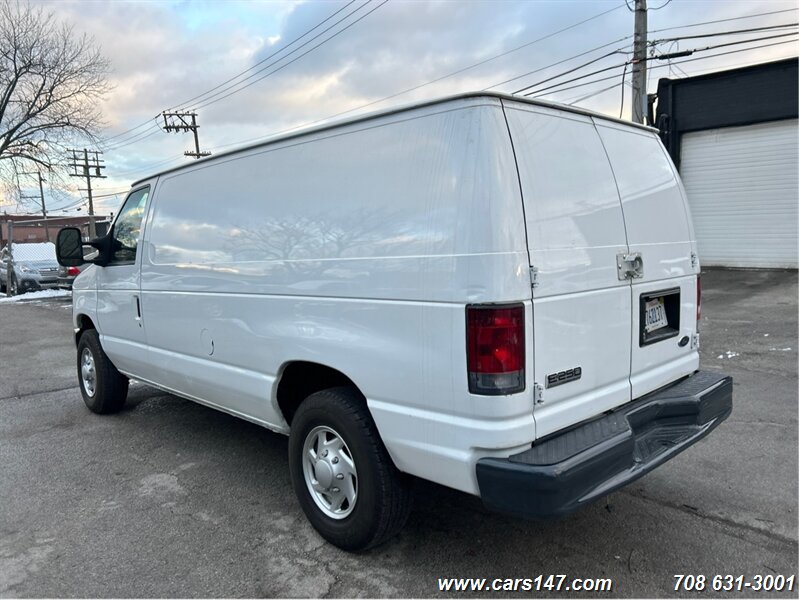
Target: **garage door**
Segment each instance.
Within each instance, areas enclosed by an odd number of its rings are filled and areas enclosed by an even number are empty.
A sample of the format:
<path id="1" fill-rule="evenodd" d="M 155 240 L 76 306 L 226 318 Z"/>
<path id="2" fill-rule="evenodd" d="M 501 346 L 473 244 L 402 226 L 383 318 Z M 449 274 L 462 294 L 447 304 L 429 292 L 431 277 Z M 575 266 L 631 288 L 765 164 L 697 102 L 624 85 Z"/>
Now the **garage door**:
<path id="1" fill-rule="evenodd" d="M 685 134 L 682 139 L 680 171 L 685 185 L 694 222 L 701 263 L 706 266 L 757 267 L 797 267 L 797 231 L 799 192 L 798 121 L 794 119 L 748 126 L 717 129 Z"/>

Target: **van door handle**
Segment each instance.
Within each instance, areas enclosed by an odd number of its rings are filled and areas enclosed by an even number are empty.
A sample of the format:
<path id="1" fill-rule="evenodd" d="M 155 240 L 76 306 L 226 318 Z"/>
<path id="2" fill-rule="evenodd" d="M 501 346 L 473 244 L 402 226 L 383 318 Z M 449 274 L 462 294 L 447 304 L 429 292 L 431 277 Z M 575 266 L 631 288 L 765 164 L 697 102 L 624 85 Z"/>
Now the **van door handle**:
<path id="1" fill-rule="evenodd" d="M 640 251 L 633 253 L 621 253 L 617 254 L 617 274 L 619 280 L 642 278 L 644 274 L 643 265 L 643 261 Z"/>
<path id="2" fill-rule="evenodd" d="M 138 295 L 134 295 L 134 297 L 136 308 L 136 316 L 135 318 L 141 328 L 141 312 L 140 299 Z"/>

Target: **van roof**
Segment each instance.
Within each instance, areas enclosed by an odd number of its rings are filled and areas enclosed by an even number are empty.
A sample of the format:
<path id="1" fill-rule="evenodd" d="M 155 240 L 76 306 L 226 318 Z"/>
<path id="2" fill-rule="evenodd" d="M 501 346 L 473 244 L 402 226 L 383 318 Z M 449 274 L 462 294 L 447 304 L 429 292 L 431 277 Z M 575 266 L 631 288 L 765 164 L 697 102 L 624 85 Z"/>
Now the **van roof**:
<path id="1" fill-rule="evenodd" d="M 332 121 L 315 126 L 298 129 L 290 133 L 274 135 L 257 142 L 245 145 L 205 158 L 159 171 L 133 182 L 132 187 L 158 176 L 188 168 L 203 163 L 245 151 L 302 136 L 343 126 L 423 107 L 450 102 L 461 99 L 486 97 L 545 107 L 598 118 L 649 131 L 657 132 L 657 129 L 606 115 L 593 111 L 569 105 L 512 95 L 500 92 L 484 91 L 475 91 L 444 96 L 436 98 L 409 103 L 374 111 L 364 114 Z"/>

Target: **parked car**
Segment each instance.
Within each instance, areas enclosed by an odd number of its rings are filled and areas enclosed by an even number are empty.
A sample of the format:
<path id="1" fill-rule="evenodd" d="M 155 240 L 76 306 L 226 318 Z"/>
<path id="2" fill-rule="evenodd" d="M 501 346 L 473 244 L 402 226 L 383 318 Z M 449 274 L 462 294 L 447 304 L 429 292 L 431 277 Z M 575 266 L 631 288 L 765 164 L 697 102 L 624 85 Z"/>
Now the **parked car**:
<path id="1" fill-rule="evenodd" d="M 490 509 L 536 518 L 562 516 L 635 480 L 700 440 L 732 412 L 732 379 L 699 370 L 700 266 L 683 186 L 655 130 L 579 109 L 492 93 L 474 93 L 427 102 L 301 132 L 164 171 L 134 184 L 108 235 L 90 244 L 99 254 L 73 284 L 73 309 L 80 386 L 85 404 L 97 414 L 121 410 L 131 377 L 288 435 L 288 462 L 294 491 L 308 519 L 324 538 L 345 550 L 363 550 L 388 538 L 401 529 L 409 512 L 411 475 L 479 496 Z M 79 230 L 65 228 L 58 237 L 59 261 L 67 267 L 85 262 Z"/>
<path id="2" fill-rule="evenodd" d="M 58 276 L 58 287 L 62 289 L 71 289 L 75 278 L 81 273 L 88 264 L 85 265 L 64 267 L 66 266 L 60 266 Z"/>
<path id="3" fill-rule="evenodd" d="M 13 243 L 10 252 L 8 246 L 4 247 L 0 253 L 0 288 L 11 295 L 20 294 L 45 288 L 57 287 L 60 267 L 56 257 L 55 246 L 52 242 L 43 242 L 41 243 Z M 8 264 L 13 252 L 13 265 L 11 273 L 9 273 Z"/>

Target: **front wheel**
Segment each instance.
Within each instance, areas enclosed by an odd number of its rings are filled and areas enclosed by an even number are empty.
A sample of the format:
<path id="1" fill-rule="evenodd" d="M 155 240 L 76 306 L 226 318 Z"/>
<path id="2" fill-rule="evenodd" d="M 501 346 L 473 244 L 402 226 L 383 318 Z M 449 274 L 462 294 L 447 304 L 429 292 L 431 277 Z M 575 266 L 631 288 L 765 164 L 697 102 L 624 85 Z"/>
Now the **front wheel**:
<path id="1" fill-rule="evenodd" d="M 375 546 L 398 533 L 407 519 L 411 505 L 410 487 L 406 477 L 396 469 L 388 455 L 362 397 L 355 389 L 341 387 L 325 390 L 312 394 L 299 407 L 292 422 L 289 444 L 289 461 L 292 483 L 300 505 L 314 528 L 327 540 L 343 550 L 360 551 Z"/>
<path id="2" fill-rule="evenodd" d="M 102 349 L 97 331 L 91 329 L 84 332 L 79 339 L 77 354 L 77 367 L 82 397 L 87 407 L 93 412 L 100 414 L 105 414 L 117 412 L 122 409 L 126 401 L 129 383 L 128 378 L 119 372 Z"/>

